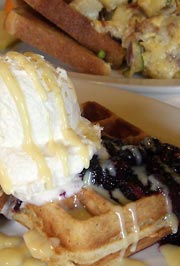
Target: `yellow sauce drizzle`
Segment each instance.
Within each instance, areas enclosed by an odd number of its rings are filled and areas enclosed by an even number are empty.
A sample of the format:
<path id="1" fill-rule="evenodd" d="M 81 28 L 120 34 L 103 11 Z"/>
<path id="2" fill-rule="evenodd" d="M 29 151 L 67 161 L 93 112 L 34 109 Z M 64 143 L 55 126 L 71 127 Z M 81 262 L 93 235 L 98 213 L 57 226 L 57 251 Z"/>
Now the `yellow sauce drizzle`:
<path id="1" fill-rule="evenodd" d="M 100 143 L 99 139 L 99 136 L 96 134 L 94 134 L 94 130 L 93 127 L 94 125 L 90 123 L 91 124 L 86 125 L 85 123 L 82 123 L 81 120 L 78 126 L 82 129 L 81 130 L 85 136 L 93 142 L 96 143 L 97 147 L 100 148 L 101 141 Z"/>
<path id="2" fill-rule="evenodd" d="M 54 92 L 56 97 L 56 101 L 59 109 L 60 111 L 63 128 L 63 135 L 65 138 L 70 144 L 79 148 L 79 154 L 84 163 L 86 169 L 89 165 L 89 156 L 88 147 L 84 144 L 82 142 L 80 138 L 69 126 L 69 124 L 66 112 L 61 90 L 57 82 L 56 74 L 53 68 L 42 59 L 41 57 L 37 56 L 37 62 L 42 71 L 43 78 L 49 90 Z M 35 57 L 36 56 L 32 57 L 35 58 Z"/>
<path id="3" fill-rule="evenodd" d="M 50 139 L 48 145 L 48 149 L 51 155 L 56 155 L 62 163 L 63 171 L 64 176 L 68 176 L 69 172 L 68 165 L 68 151 L 67 147 L 64 146 L 64 144 L 55 142 L 53 139 L 53 135 L 51 129 L 50 122 L 50 118 L 49 121 L 49 135 Z M 27 53 L 25 54 L 28 56 L 30 56 L 31 60 L 33 60 L 42 71 L 42 77 L 47 87 L 47 91 L 53 91 L 53 87 L 54 85 L 57 87 L 58 87 L 56 80 L 52 80 L 55 82 L 52 84 L 51 79 L 51 72 L 55 70 L 49 66 L 49 68 L 45 67 L 45 62 L 42 58 L 41 56 L 35 54 Z M 60 113 L 64 116 L 61 116 L 62 122 L 63 120 L 62 124 L 67 126 L 66 112 L 65 111 L 64 107 L 64 103 L 62 99 L 60 99 L 59 102 L 60 102 L 59 105 L 64 109 L 62 113 Z M 60 93 L 60 90 L 61 89 L 57 88 L 57 91 L 59 90 Z M 56 96 L 56 101 L 58 100 Z M 48 73 L 46 72 L 48 69 Z"/>
<path id="4" fill-rule="evenodd" d="M 122 247 L 123 247 L 121 251 L 120 252 L 120 256 L 121 260 L 123 258 L 126 251 L 127 246 L 128 248 L 127 234 L 125 224 L 123 212 L 122 212 L 119 207 L 119 210 L 116 212 L 115 212 L 117 216 L 119 221 L 120 231 L 120 235 L 122 239 Z"/>
<path id="5" fill-rule="evenodd" d="M 46 236 L 39 233 L 35 230 L 31 230 L 27 232 L 26 232 L 23 236 L 25 243 L 29 250 L 31 255 L 35 258 L 48 261 L 53 255 L 53 247 Z"/>
<path id="6" fill-rule="evenodd" d="M 120 236 L 122 239 L 122 248 L 120 252 L 120 261 L 122 261 L 122 264 L 120 262 L 120 265 L 126 265 L 125 262 L 126 261 L 121 259 L 123 259 L 130 242 L 129 243 L 124 217 L 123 212 L 119 207 L 118 211 L 115 212 L 117 216 L 119 221 L 120 231 Z M 132 243 L 130 248 L 131 252 L 135 252 L 136 250 L 137 244 L 139 240 L 139 232 L 140 230 L 138 224 L 136 210 L 135 204 L 132 202 L 133 203 L 129 203 L 128 208 L 132 218 L 132 224 L 133 222 L 132 229 Z"/>
<path id="7" fill-rule="evenodd" d="M 132 231 L 133 229 L 133 235 L 134 239 L 133 243 L 131 247 L 131 251 L 134 252 L 136 251 L 137 244 L 139 240 L 139 232 L 140 230 L 138 224 L 136 211 L 136 207 L 134 203 L 131 203 L 127 206 L 129 206 L 128 209 L 130 212 L 132 217 L 133 225 Z"/>
<path id="8" fill-rule="evenodd" d="M 56 155 L 62 163 L 63 168 L 64 176 L 67 176 L 68 174 L 68 153 L 66 147 L 62 144 L 55 142 L 54 142 L 50 124 L 50 119 L 49 122 L 49 133 L 50 139 L 48 145 L 48 149 L 51 155 Z M 21 55 L 20 59 L 18 59 L 18 63 L 21 63 L 21 66 L 24 66 L 27 72 L 31 77 L 37 90 L 41 96 L 42 100 L 47 100 L 47 94 L 45 90 L 39 81 L 39 76 L 37 75 L 37 71 L 36 69 L 30 60 L 27 60 L 25 56 Z M 42 59 L 41 56 L 34 54 L 30 53 L 26 53 L 27 57 L 28 55 L 30 59 L 38 65 L 39 60 L 41 63 Z M 49 91 L 49 88 L 47 84 L 48 77 L 45 76 L 45 74 L 42 75 L 47 79 L 43 80 L 46 82 L 47 87 L 47 91 Z M 43 65 L 44 64 L 41 64 L 41 70 Z"/>
<path id="9" fill-rule="evenodd" d="M 47 100 L 47 94 L 45 90 L 41 84 L 42 83 L 38 80 L 40 79 L 37 73 L 37 69 L 36 69 L 34 64 L 24 56 L 24 55 L 17 52 L 11 51 L 12 52 L 8 52 L 8 57 L 12 59 L 13 61 L 17 62 L 17 63 L 22 69 L 26 71 L 28 75 L 32 80 L 34 84 L 36 89 L 38 92 L 40 96 L 44 101 Z"/>
<path id="10" fill-rule="evenodd" d="M 22 238 L 17 236 L 8 236 L 1 233 L 0 234 L 0 265 L 3 266 L 9 266 L 13 265 L 24 266 L 43 266 L 47 265 L 47 264 L 37 259 L 31 257 L 30 253 L 25 245 L 25 244 Z"/>
<path id="11" fill-rule="evenodd" d="M 84 163 L 84 167 L 87 168 L 89 167 L 89 155 L 87 146 L 82 143 L 81 140 L 78 135 L 76 135 L 72 129 L 68 128 L 63 131 L 63 132 L 65 136 L 70 142 L 73 146 L 75 146 L 79 148 L 79 154 Z"/>
<path id="12" fill-rule="evenodd" d="M 68 142 L 65 145 L 59 141 L 60 142 L 54 141 L 52 131 L 51 133 L 50 117 L 47 111 L 47 113 L 49 124 L 49 141 L 47 146 L 50 154 L 57 156 L 62 163 L 63 171 L 64 176 L 68 176 L 69 172 L 68 162 L 69 152 L 68 150 L 71 146 L 76 149 L 83 163 L 85 168 L 89 168 L 89 152 L 88 145 L 83 143 L 80 136 L 70 127 L 69 122 L 61 89 L 58 83 L 56 70 L 39 55 L 31 53 L 27 53 L 23 55 L 16 52 L 9 52 L 6 56 L 18 65 L 20 70 L 24 70 L 29 76 L 42 100 L 45 101 L 48 99 L 48 92 L 52 91 L 55 95 L 56 103 L 60 113 L 61 118 L 62 132 L 64 139 Z M 0 74 L 16 104 L 20 117 L 23 129 L 24 137 L 24 141 L 23 145 L 24 149 L 36 163 L 38 168 L 39 176 L 45 180 L 46 189 L 52 189 L 52 175 L 45 158 L 40 150 L 33 141 L 31 122 L 29 115 L 25 97 L 18 81 L 11 70 L 10 63 L 3 60 L 0 64 Z M 86 125 L 82 122 L 78 125 L 83 134 L 87 134 L 92 141 L 96 143 L 96 145 L 100 145 L 99 137 L 95 134 L 91 133 L 91 126 Z M 7 181 L 6 187 L 6 191 L 10 192 L 12 188 L 12 184 L 8 181 L 8 177 L 6 171 L 2 169 L 2 179 Z M 75 99 L 77 95 L 74 93 Z"/>
<path id="13" fill-rule="evenodd" d="M 55 155 L 57 156 L 62 163 L 63 171 L 64 176 L 68 176 L 69 172 L 68 165 L 68 154 L 67 149 L 63 144 L 59 143 L 56 142 L 56 143 L 51 139 L 48 144 L 48 149 L 50 153 L 50 154 Z"/>
<path id="14" fill-rule="evenodd" d="M 169 190 L 167 186 L 162 184 L 161 182 L 156 179 L 152 174 L 148 179 L 149 179 L 152 185 L 152 188 L 155 190 L 160 187 L 163 188 L 163 194 L 165 198 L 167 205 L 166 204 L 167 208 L 168 215 L 167 213 L 166 219 L 169 225 L 172 229 L 172 233 L 175 234 L 177 232 L 178 228 L 178 220 L 176 216 L 173 212 L 172 209 L 172 205 L 171 201 L 169 197 Z"/>
<path id="15" fill-rule="evenodd" d="M 3 190 L 7 195 L 11 194 L 12 186 L 12 182 L 8 175 L 7 170 L 5 166 L 1 160 L 0 162 L 0 180 L 1 186 Z"/>
<path id="16" fill-rule="evenodd" d="M 16 104 L 21 119 L 24 135 L 24 148 L 29 155 L 36 161 L 38 168 L 40 177 L 44 178 L 46 183 L 47 188 L 51 188 L 51 174 L 44 157 L 41 152 L 38 148 L 33 142 L 31 125 L 25 100 L 22 92 L 17 80 L 16 79 L 13 75 L 7 62 L 1 62 L 0 65 L 0 74 L 2 78 L 6 84 Z"/>

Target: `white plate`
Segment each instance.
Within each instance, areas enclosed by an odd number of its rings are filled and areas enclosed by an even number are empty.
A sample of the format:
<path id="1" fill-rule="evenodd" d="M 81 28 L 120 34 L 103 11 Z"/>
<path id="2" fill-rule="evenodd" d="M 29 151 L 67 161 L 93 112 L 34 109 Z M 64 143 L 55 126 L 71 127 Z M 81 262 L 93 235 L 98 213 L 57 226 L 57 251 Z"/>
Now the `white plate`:
<path id="1" fill-rule="evenodd" d="M 180 108 L 180 79 L 163 80 L 138 78 L 128 79 L 123 78 L 118 72 L 113 71 L 111 76 L 102 76 L 78 73 L 72 68 L 56 59 L 48 55 L 41 52 L 37 49 L 29 45 L 22 42 L 19 42 L 10 49 L 15 50 L 21 52 L 32 51 L 38 53 L 43 54 L 47 60 L 51 62 L 53 65 L 62 67 L 66 69 L 69 73 L 70 77 L 74 80 L 83 80 L 84 82 L 88 82 L 94 85 L 99 85 L 106 86 L 106 85 L 117 88 L 122 89 L 140 94 L 154 98 L 170 104 L 179 108 Z"/>
<path id="2" fill-rule="evenodd" d="M 77 73 L 73 73 L 71 74 L 73 78 L 79 78 L 90 81 L 90 82 L 94 83 L 103 84 L 107 84 L 110 86 L 119 88 L 123 89 L 127 89 L 133 91 L 141 93 L 143 92 L 150 93 L 175 93 L 180 92 L 180 79 L 151 79 L 143 78 L 139 75 L 136 76 L 132 78 L 126 78 L 121 75 L 120 72 L 116 71 L 112 71 L 112 75 L 110 77 L 106 76 L 93 75 L 87 74 Z"/>
<path id="3" fill-rule="evenodd" d="M 92 84 L 86 81 L 76 79 L 74 82 L 79 101 L 82 102 L 92 100 L 96 101 L 104 105 L 112 110 L 122 117 L 142 128 L 151 134 L 171 143 L 180 146 L 180 125 L 179 120 L 180 114 L 180 110 L 171 106 L 152 99 L 129 92 L 107 86 L 103 86 L 96 84 Z M 138 253 L 135 258 L 148 262 L 148 266 L 166 266 L 165 262 L 158 250 L 158 245 L 155 245 L 150 248 Z M 17 234 L 17 232 L 23 233 L 23 228 L 17 224 L 12 223 L 14 222 L 7 223 L 0 223 L 0 230 L 8 234 Z"/>
<path id="4" fill-rule="evenodd" d="M 73 81 L 75 85 L 77 94 L 80 102 L 83 102 L 89 100 L 93 100 L 97 101 L 102 104 L 103 104 L 122 117 L 135 124 L 153 136 L 157 136 L 163 140 L 179 146 L 180 146 L 180 125 L 179 121 L 180 111 L 179 109 L 167 104 L 161 102 L 157 100 L 140 95 L 115 88 L 109 87 L 108 85 L 104 86 L 97 84 L 93 84 L 83 80 L 77 79 Z"/>
<path id="5" fill-rule="evenodd" d="M 104 85 L 108 84 L 109 86 L 118 88 L 142 94 L 162 101 L 170 104 L 179 108 L 180 108 L 180 79 L 174 79 L 169 80 L 163 79 L 159 80 L 155 79 L 147 79 L 139 77 L 128 79 L 124 78 L 118 71 L 112 71 L 112 76 L 103 76 L 93 75 L 78 73 L 72 68 L 58 60 L 54 59 L 54 58 L 43 53 L 37 49 L 23 42 L 18 42 L 20 43 L 10 48 L 20 52 L 29 51 L 33 51 L 39 53 L 44 54 L 47 59 L 57 66 L 61 66 L 71 73 L 70 74 L 73 80 L 75 79 L 79 79 L 90 82 L 94 84 L 99 84 Z M 0 0 L 0 10 L 4 5 L 4 0 Z"/>
<path id="6" fill-rule="evenodd" d="M 139 77 L 133 78 L 125 78 L 117 71 L 112 71 L 112 75 L 110 77 L 108 76 L 104 76 L 94 75 L 88 74 L 78 73 L 72 68 L 64 64 L 60 61 L 39 51 L 39 50 L 25 43 L 21 42 L 19 42 L 11 48 L 19 52 L 32 51 L 39 53 L 44 54 L 46 58 L 54 64 L 54 65 L 63 67 L 64 68 L 70 72 L 71 77 L 75 79 L 79 79 L 103 85 L 107 84 L 110 86 L 141 93 L 145 92 L 146 93 L 175 93 L 180 92 L 180 79 L 172 79 L 168 80 L 164 79 L 147 79 Z"/>
<path id="7" fill-rule="evenodd" d="M 168 103 L 176 107 L 180 108 L 180 79 L 147 79 L 140 77 L 126 79 L 121 76 L 116 72 L 113 72 L 111 76 L 110 77 L 106 76 L 97 76 L 84 74 L 80 73 L 70 72 L 70 75 L 72 79 L 82 79 L 91 83 L 94 84 L 102 85 L 102 86 L 106 85 L 117 88 L 126 90 L 140 94 L 157 99 L 163 102 Z"/>

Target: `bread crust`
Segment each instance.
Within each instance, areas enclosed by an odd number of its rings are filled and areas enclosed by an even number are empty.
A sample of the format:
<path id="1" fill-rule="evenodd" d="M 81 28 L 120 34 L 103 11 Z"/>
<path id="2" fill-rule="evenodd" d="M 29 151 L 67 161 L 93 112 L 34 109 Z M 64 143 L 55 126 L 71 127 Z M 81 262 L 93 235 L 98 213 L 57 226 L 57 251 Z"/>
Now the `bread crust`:
<path id="1" fill-rule="evenodd" d="M 93 51 L 97 54 L 101 50 L 105 51 L 106 57 L 104 59 L 112 65 L 112 68 L 118 68 L 121 66 L 124 56 L 124 51 L 120 44 L 116 41 L 112 39 L 108 33 L 100 33 L 95 30 L 92 25 L 90 20 L 76 10 L 65 1 L 63 0 L 50 0 L 52 1 L 44 0 L 26 0 L 24 1 L 45 17 L 71 36 L 77 41 L 84 46 Z"/>
<path id="2" fill-rule="evenodd" d="M 71 38 L 49 22 L 44 19 L 30 8 L 26 6 L 22 6 L 12 10 L 8 15 L 5 21 L 5 29 L 11 34 L 48 54 L 53 56 L 58 59 L 82 72 L 87 73 L 103 75 L 109 75 L 111 71 L 110 66 L 87 49 L 79 44 Z"/>

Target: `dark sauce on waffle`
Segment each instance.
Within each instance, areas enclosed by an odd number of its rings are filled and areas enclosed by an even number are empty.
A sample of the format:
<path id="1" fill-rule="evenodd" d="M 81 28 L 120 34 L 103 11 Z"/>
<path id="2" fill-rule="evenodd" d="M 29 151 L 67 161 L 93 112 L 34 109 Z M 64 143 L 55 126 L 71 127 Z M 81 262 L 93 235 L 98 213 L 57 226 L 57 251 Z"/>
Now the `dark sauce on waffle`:
<path id="1" fill-rule="evenodd" d="M 99 187 L 103 187 L 108 192 L 111 199 L 122 204 L 122 197 L 118 198 L 117 195 L 117 189 L 126 201 L 134 201 L 148 195 L 161 192 L 167 194 L 172 203 L 172 210 L 176 215 L 180 224 L 180 148 L 174 146 L 169 144 L 160 142 L 157 138 L 146 138 L 137 145 L 127 145 L 118 139 L 112 139 L 104 136 L 102 139 L 104 145 L 110 156 L 108 160 L 102 160 L 97 154 L 92 158 L 89 169 L 85 170 L 81 173 L 81 177 L 84 179 L 87 175 L 91 177 L 92 184 Z M 161 244 L 170 243 L 180 246 L 180 225 L 177 233 L 169 236 L 161 240 Z"/>

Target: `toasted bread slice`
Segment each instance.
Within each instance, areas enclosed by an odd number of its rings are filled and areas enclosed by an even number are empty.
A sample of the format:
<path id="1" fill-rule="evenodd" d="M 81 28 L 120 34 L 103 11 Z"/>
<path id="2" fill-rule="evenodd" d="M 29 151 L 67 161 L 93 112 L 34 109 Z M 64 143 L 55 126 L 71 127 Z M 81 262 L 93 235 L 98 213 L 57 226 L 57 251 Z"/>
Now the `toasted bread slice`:
<path id="1" fill-rule="evenodd" d="M 71 36 L 81 44 L 89 49 L 93 51 L 97 54 L 97 53 L 102 50 L 106 53 L 105 60 L 111 64 L 113 68 L 119 68 L 122 63 L 124 55 L 124 51 L 120 44 L 116 40 L 112 39 L 110 35 L 106 33 L 100 33 L 95 30 L 92 25 L 90 20 L 86 17 L 80 13 L 70 5 L 69 6 L 68 1 L 60 0 L 50 0 L 52 1 L 44 0 L 25 0 L 30 6 L 56 25 Z"/>
<path id="2" fill-rule="evenodd" d="M 78 70 L 78 71 L 86 73 L 105 75 L 109 75 L 111 71 L 110 65 L 106 63 L 95 55 L 90 51 L 84 47 L 80 45 L 75 41 L 67 35 L 46 20 L 27 6 L 23 6 L 14 9 L 9 12 L 5 21 L 5 29 L 11 34 L 37 48 L 48 54 L 53 56 L 66 64 L 70 65 Z"/>

